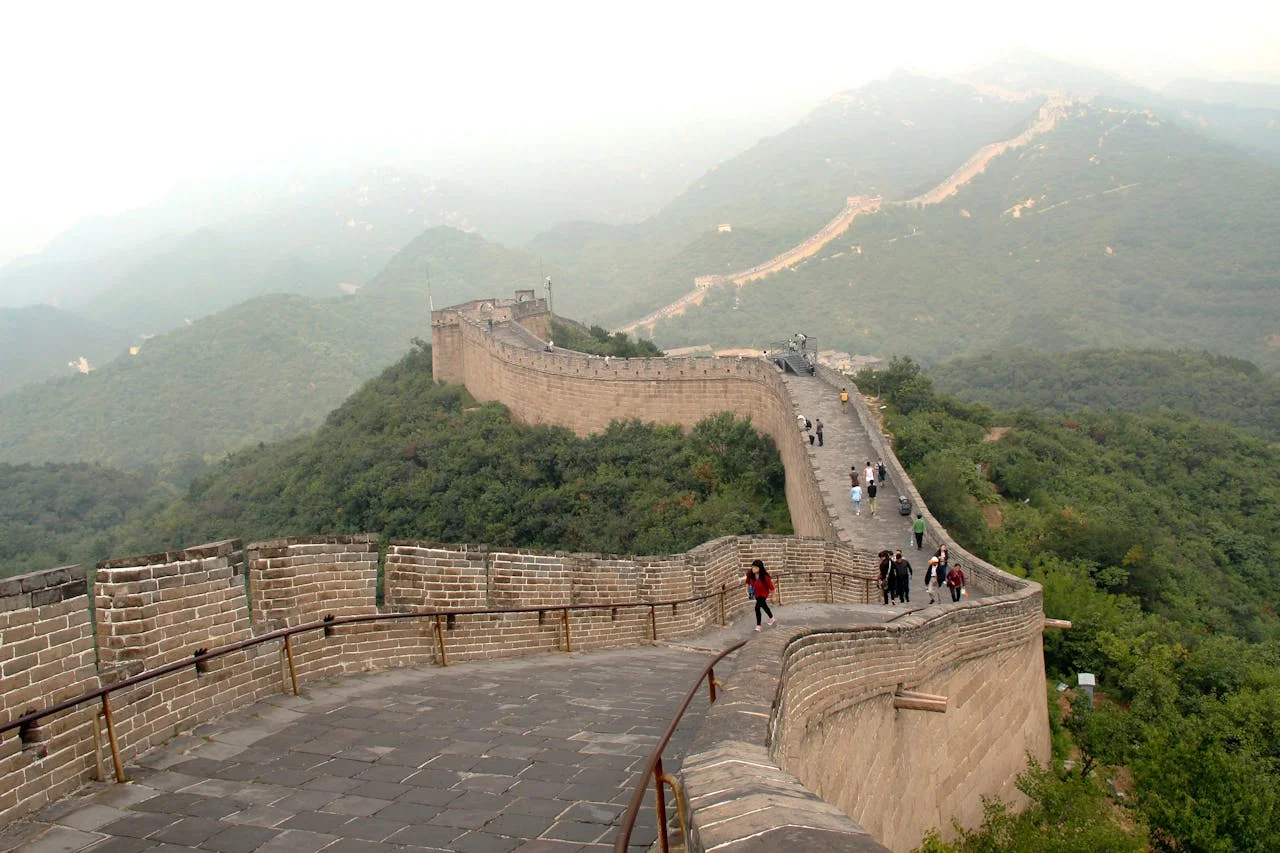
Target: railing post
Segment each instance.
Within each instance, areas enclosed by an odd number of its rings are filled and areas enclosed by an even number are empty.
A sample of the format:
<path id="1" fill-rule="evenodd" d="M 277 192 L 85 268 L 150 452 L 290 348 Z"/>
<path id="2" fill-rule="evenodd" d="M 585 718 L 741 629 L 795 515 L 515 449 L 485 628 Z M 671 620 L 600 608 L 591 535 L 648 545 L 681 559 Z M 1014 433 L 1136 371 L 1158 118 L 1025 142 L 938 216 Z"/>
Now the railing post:
<path id="1" fill-rule="evenodd" d="M 439 657 L 441 666 L 448 666 L 445 644 L 444 633 L 442 623 L 442 617 L 437 614 L 435 618 L 435 626 L 438 644 Z"/>
<path id="2" fill-rule="evenodd" d="M 726 602 L 725 598 L 726 594 L 726 589 L 723 583 L 719 595 L 719 602 L 721 625 L 726 626 L 727 624 L 726 611 Z"/>
<path id="3" fill-rule="evenodd" d="M 832 573 L 829 569 L 827 572 L 827 604 L 834 604 L 833 593 L 833 582 Z"/>
<path id="4" fill-rule="evenodd" d="M 870 590 L 870 580 L 865 578 L 864 579 L 864 603 L 870 604 L 872 602 Z"/>
<path id="5" fill-rule="evenodd" d="M 126 779 L 119 754 L 110 703 L 109 694 L 103 693 L 101 697 L 109 744 L 112 756 L 115 776 L 118 783 L 124 783 Z"/>
<path id="6" fill-rule="evenodd" d="M 651 604 L 650 609 L 651 635 L 651 640 L 656 643 L 657 639 L 656 614 L 655 606 Z"/>
<path id="7" fill-rule="evenodd" d="M 714 674 L 714 668 L 710 667 L 708 670 L 708 675 L 709 695 L 710 703 L 714 704 L 717 700 L 716 687 L 716 682 Z"/>
<path id="8" fill-rule="evenodd" d="M 659 756 L 654 768 L 655 797 L 659 832 L 659 840 L 661 853 L 669 853 L 669 841 L 667 831 L 667 823 L 665 793 L 662 780 L 664 775 L 661 756 Z"/>
<path id="9" fill-rule="evenodd" d="M 775 578 L 774 591 L 776 593 L 775 604 L 781 606 L 783 602 L 782 601 L 781 591 L 780 587 L 781 577 Z"/>
<path id="10" fill-rule="evenodd" d="M 293 695 L 299 695 L 294 658 L 291 642 L 291 635 L 286 635 L 284 639 L 284 645 L 283 649 L 286 657 Z"/>
<path id="11" fill-rule="evenodd" d="M 564 631 L 566 652 L 572 652 L 572 645 L 570 629 L 569 612 L 568 608 L 562 609 L 562 620 Z"/>

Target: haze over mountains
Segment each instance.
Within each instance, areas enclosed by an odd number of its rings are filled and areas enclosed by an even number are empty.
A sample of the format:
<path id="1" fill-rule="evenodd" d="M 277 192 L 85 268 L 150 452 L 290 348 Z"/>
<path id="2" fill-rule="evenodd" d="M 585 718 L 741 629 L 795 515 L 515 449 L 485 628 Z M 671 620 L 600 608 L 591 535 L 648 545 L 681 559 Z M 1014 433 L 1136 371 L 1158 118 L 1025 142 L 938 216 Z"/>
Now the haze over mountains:
<path id="1" fill-rule="evenodd" d="M 711 288 L 698 304 L 652 329 L 659 345 L 760 346 L 803 327 L 826 349 L 883 355 L 906 351 L 929 361 L 1011 345 L 1058 351 L 1090 345 L 1204 349 L 1250 359 L 1272 372 L 1280 368 L 1280 206 L 1274 154 L 1280 150 L 1280 111 L 1264 108 L 1269 89 L 1251 87 L 1246 108 L 1202 99 L 1239 96 L 1184 82 L 1158 94 L 1083 68 L 1023 60 L 949 81 L 902 73 L 832 97 L 793 126 L 714 166 L 644 221 L 619 224 L 626 204 L 612 207 L 613 221 L 555 221 L 557 213 L 607 209 L 603 197 L 535 204 L 530 189 L 558 175 L 530 176 L 505 199 L 390 167 L 242 193 L 209 193 L 190 209 L 171 197 L 144 211 L 79 226 L 38 255 L 0 269 L 0 304 L 55 300 L 60 309 L 1 308 L 0 461 L 94 461 L 184 478 L 210 460 L 247 442 L 277 439 L 313 427 L 343 398 L 429 332 L 427 308 L 554 281 L 557 313 L 617 328 L 690 292 L 695 276 L 730 273 L 772 257 L 816 233 L 853 195 L 880 196 L 884 204 L 802 263 L 746 285 Z M 1047 98 L 1064 107 L 1050 130 L 989 160 L 942 202 L 922 207 L 896 204 L 936 187 L 984 146 L 1033 130 Z M 61 373 L 83 354 L 96 370 L 45 384 L 21 384 Z M 661 160 L 668 181 L 690 164 Z M 540 216 L 545 227 L 521 249 L 507 247 L 530 235 Z M 644 193 L 632 192 L 630 210 L 642 209 Z"/>

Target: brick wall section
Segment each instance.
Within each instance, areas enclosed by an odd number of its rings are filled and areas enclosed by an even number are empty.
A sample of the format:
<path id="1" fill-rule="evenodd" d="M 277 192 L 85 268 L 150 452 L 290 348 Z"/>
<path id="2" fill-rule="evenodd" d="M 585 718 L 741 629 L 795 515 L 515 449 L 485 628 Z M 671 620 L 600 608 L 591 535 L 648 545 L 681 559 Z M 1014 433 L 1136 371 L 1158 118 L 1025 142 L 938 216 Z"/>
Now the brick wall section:
<path id="1" fill-rule="evenodd" d="M 795 422 L 795 412 L 776 368 L 762 359 L 692 358 L 610 359 L 563 352 L 550 353 L 497 341 L 469 305 L 433 313 L 433 373 L 436 380 L 464 384 L 477 401 L 501 401 L 519 421 L 563 425 L 582 435 L 601 432 L 614 420 L 636 419 L 677 424 L 687 429 L 706 418 L 725 411 L 750 418 L 757 430 L 771 438 L 779 450 L 786 472 L 786 493 L 794 530 L 801 535 L 835 539 L 834 528 Z M 534 322 L 534 312 L 520 322 Z"/>
<path id="2" fill-rule="evenodd" d="M 792 641 L 784 651 L 775 712 L 770 720 L 769 745 L 777 763 L 825 800 L 840 807 L 878 840 L 896 850 L 912 847 L 931 826 L 950 838 L 952 816 L 968 827 L 982 822 L 982 796 L 1020 800 L 1012 782 L 1030 753 L 1043 763 L 1049 756 L 1049 733 L 1041 640 L 1043 621 L 1039 588 L 1014 594 L 942 609 L 929 608 L 889 624 L 850 631 L 816 631 Z M 949 697 L 946 714 L 893 710 L 892 693 L 897 687 Z M 928 784 L 921 784 L 921 768 L 934 768 Z"/>
<path id="3" fill-rule="evenodd" d="M 368 614 L 375 611 L 377 590 L 378 541 L 374 534 L 363 535 L 279 539 L 251 544 L 247 551 L 249 580 L 252 591 L 252 616 L 256 631 L 262 632 L 305 623 L 331 614 L 337 617 Z"/>
<path id="4" fill-rule="evenodd" d="M 8 722 L 28 711 L 53 704 L 99 687 L 94 661 L 93 636 L 89 615 L 85 570 L 79 566 L 66 566 L 0 581 L 0 719 Z M 76 789 L 94 768 L 92 728 L 96 709 L 88 706 L 43 722 L 32 743 L 24 747 L 17 733 L 6 734 L 0 744 L 0 827 L 19 814 L 34 810 Z"/>
<path id="5" fill-rule="evenodd" d="M 250 637 L 249 607 L 245 587 L 245 553 L 239 540 L 229 540 L 183 550 L 108 561 L 100 564 L 95 581 L 99 670 L 105 683 L 119 681 L 145 670 L 182 660 L 192 660 L 193 666 L 113 694 L 115 732 L 125 762 L 181 732 L 278 690 L 280 682 L 274 650 L 258 646 L 209 661 L 198 673 L 193 653 L 242 641 Z"/>

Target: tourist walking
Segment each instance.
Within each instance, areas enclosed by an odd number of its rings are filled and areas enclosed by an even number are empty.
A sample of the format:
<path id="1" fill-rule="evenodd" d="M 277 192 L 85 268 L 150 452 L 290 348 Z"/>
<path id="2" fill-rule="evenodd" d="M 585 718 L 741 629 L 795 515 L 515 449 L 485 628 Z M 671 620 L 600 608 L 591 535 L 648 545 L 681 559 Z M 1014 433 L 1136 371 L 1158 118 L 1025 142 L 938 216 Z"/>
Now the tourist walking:
<path id="1" fill-rule="evenodd" d="M 884 605 L 888 605 L 896 601 L 896 588 L 894 584 L 897 575 L 893 572 L 893 562 L 889 550 L 882 550 L 879 554 L 880 561 L 879 566 L 879 585 L 882 595 Z"/>
<path id="2" fill-rule="evenodd" d="M 863 473 L 864 480 L 869 483 L 875 478 L 875 471 L 872 467 L 870 461 L 867 461 Z"/>
<path id="3" fill-rule="evenodd" d="M 916 518 L 912 526 L 912 533 L 914 538 L 916 550 L 921 550 L 925 531 L 925 523 L 921 513 L 917 513 Z"/>
<path id="4" fill-rule="evenodd" d="M 823 446 L 824 440 L 824 428 L 823 423 L 819 417 L 815 422 L 815 427 L 817 442 L 817 446 Z"/>
<path id="5" fill-rule="evenodd" d="M 894 570 L 897 576 L 897 597 L 903 603 L 910 603 L 910 581 L 913 574 L 913 569 L 900 550 L 895 551 Z"/>
<path id="6" fill-rule="evenodd" d="M 878 487 L 875 481 L 873 480 L 868 482 L 866 489 L 866 494 L 868 499 L 870 515 L 875 518 L 877 511 L 877 501 Z"/>
<path id="7" fill-rule="evenodd" d="M 841 412 L 847 411 L 848 406 L 849 396 L 846 388 L 842 387 L 840 393 Z"/>
<path id="8" fill-rule="evenodd" d="M 929 604 L 935 604 L 940 602 L 941 598 L 939 588 L 943 579 L 940 576 L 940 565 L 937 557 L 931 557 L 929 561 L 925 576 L 925 587 L 929 600 Z"/>
<path id="9" fill-rule="evenodd" d="M 954 602 L 959 602 L 963 594 L 966 593 L 965 587 L 966 581 L 965 576 L 959 564 L 950 567 L 945 576 L 946 584 L 951 594 L 951 600 Z"/>
<path id="10" fill-rule="evenodd" d="M 851 466 L 850 471 L 850 484 L 851 488 L 859 484 L 857 471 L 855 466 Z"/>
<path id="11" fill-rule="evenodd" d="M 756 632 L 761 630 L 762 611 L 768 615 L 768 625 L 772 627 L 775 623 L 774 616 L 767 602 L 768 597 L 775 587 L 762 561 L 757 559 L 752 562 L 752 566 L 755 570 L 755 577 L 753 583 L 753 589 L 755 604 Z"/>
<path id="12" fill-rule="evenodd" d="M 878 481 L 882 486 L 887 477 L 887 470 L 882 460 L 877 462 L 877 469 Z"/>
<path id="13" fill-rule="evenodd" d="M 855 515 L 860 515 L 860 508 L 862 497 L 862 490 L 861 486 L 856 484 L 851 487 L 851 498 L 855 508 Z"/>

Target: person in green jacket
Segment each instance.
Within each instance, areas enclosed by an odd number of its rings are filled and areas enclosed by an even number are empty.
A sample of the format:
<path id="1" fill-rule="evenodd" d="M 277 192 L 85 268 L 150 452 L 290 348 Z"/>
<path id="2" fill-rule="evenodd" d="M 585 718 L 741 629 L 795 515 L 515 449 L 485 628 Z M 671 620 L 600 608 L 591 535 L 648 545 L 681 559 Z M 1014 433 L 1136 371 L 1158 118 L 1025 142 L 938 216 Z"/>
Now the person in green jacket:
<path id="1" fill-rule="evenodd" d="M 921 550 L 925 529 L 925 523 L 921 513 L 917 513 L 916 518 L 912 526 L 912 532 L 914 536 L 916 548 Z"/>

